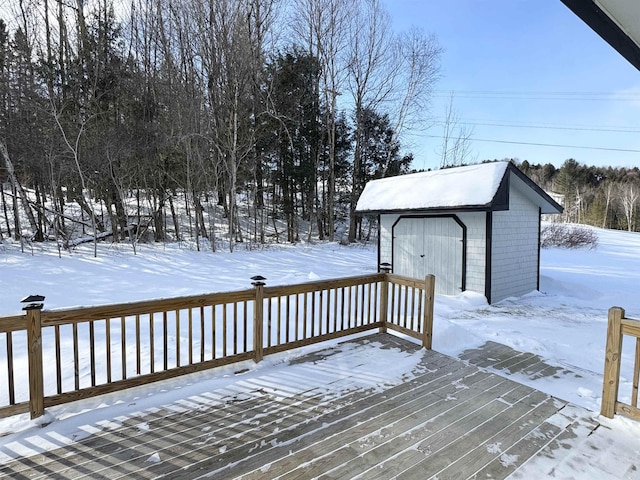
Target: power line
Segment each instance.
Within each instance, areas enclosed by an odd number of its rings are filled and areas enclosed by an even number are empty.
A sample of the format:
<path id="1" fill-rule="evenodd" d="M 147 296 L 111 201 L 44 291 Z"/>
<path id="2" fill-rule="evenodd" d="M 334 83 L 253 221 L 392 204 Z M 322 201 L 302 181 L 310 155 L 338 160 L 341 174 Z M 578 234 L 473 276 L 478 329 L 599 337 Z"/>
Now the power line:
<path id="1" fill-rule="evenodd" d="M 545 91 L 541 90 L 535 91 L 498 90 L 451 90 L 447 91 L 443 90 L 434 90 L 433 93 L 444 94 L 453 94 L 454 96 L 459 93 L 466 94 L 497 94 L 520 95 L 550 95 L 573 96 L 585 95 L 592 96 L 630 95 L 635 96 L 639 96 L 640 92 L 626 93 L 617 92 L 577 91 Z"/>
<path id="2" fill-rule="evenodd" d="M 532 124 L 549 127 L 571 127 L 582 128 L 605 129 L 618 129 L 623 130 L 638 129 L 640 132 L 640 124 L 636 126 L 620 125 L 615 125 L 607 124 L 603 125 L 591 124 L 571 124 L 569 125 L 556 123 L 534 122 Z M 515 124 L 523 124 L 520 122 L 516 122 L 509 120 L 503 120 L 488 118 L 465 118 L 459 120 L 466 122 L 477 122 Z"/>
<path id="3" fill-rule="evenodd" d="M 560 130 L 585 131 L 603 132 L 626 133 L 631 133 L 636 134 L 640 133 L 640 129 L 624 129 L 625 127 L 619 129 L 611 128 L 581 127 L 565 126 L 539 125 L 534 125 L 510 123 L 486 123 L 466 121 L 457 122 L 462 125 L 481 126 L 494 126 L 498 127 L 521 128 L 541 129 Z"/>
<path id="4" fill-rule="evenodd" d="M 581 97 L 545 96 L 528 96 L 506 95 L 471 95 L 463 94 L 454 96 L 457 99 L 474 99 L 497 100 L 520 100 L 525 101 L 534 100 L 557 101 L 589 101 L 612 102 L 623 101 L 627 102 L 632 101 L 640 101 L 640 95 L 621 97 L 591 97 L 585 96 Z M 448 95 L 442 95 L 434 94 L 433 98 L 448 98 Z"/>
<path id="5" fill-rule="evenodd" d="M 471 137 L 468 141 L 472 142 L 476 141 L 481 142 L 508 144 L 524 145 L 548 147 L 565 148 L 570 148 L 605 151 L 612 151 L 634 153 L 640 153 L 640 150 L 628 149 L 586 146 L 568 145 L 554 144 L 540 143 L 528 142 L 512 141 L 489 139 L 482 139 Z M 444 136 L 430 135 L 424 135 L 431 138 L 445 138 Z"/>
<path id="6" fill-rule="evenodd" d="M 640 101 L 640 92 L 586 92 L 564 91 L 517 91 L 497 90 L 493 91 L 477 90 L 467 90 L 449 91 L 435 90 L 433 93 L 435 98 L 467 98 L 480 99 L 503 100 L 541 100 L 564 101 Z"/>

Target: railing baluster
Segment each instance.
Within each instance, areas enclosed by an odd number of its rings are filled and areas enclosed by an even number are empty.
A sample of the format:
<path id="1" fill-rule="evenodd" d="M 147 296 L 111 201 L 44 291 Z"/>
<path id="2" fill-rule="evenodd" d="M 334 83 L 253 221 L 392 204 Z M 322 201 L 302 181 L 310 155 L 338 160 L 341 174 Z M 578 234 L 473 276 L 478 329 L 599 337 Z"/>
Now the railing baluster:
<path id="1" fill-rule="evenodd" d="M 318 334 L 322 336 L 322 318 L 324 315 L 324 294 L 323 296 L 324 291 L 320 290 L 318 293 L 318 303 L 319 301 L 318 310 Z"/>
<path id="2" fill-rule="evenodd" d="M 72 333 L 74 352 L 74 382 L 75 390 L 79 390 L 80 386 L 79 375 L 79 356 L 78 347 L 79 349 L 78 340 L 78 326 L 76 322 L 72 326 Z"/>
<path id="3" fill-rule="evenodd" d="M 423 305 L 423 301 L 424 295 L 422 291 L 419 291 L 418 298 L 418 304 L 417 319 L 422 318 L 422 314 L 421 316 Z M 418 333 L 422 333 L 422 322 L 418 322 L 418 327 L 417 329 Z"/>
<path id="4" fill-rule="evenodd" d="M 217 358 L 216 349 L 217 351 L 216 334 L 216 306 L 212 305 L 212 351 L 212 359 Z M 201 349 L 201 361 L 204 361 L 204 334 L 203 332 L 202 336 Z M 204 313 L 205 311 L 204 307 L 200 307 L 201 311 L 201 320 L 202 330 L 204 333 Z"/>
<path id="5" fill-rule="evenodd" d="M 636 338 L 634 368 L 632 390 L 631 405 L 638 408 L 638 391 L 640 375 L 640 338 Z"/>
<path id="6" fill-rule="evenodd" d="M 344 330 L 345 328 L 345 287 L 342 287 L 341 290 L 341 329 Z"/>
<path id="7" fill-rule="evenodd" d="M 238 353 L 238 306 L 237 302 L 234 302 L 233 305 L 233 353 L 236 354 Z"/>
<path id="8" fill-rule="evenodd" d="M 243 331 L 244 329 L 243 336 L 243 348 L 244 346 L 243 352 L 247 352 L 248 350 L 248 328 L 247 307 L 247 301 L 243 301 L 243 324 L 244 326 Z"/>
<path id="9" fill-rule="evenodd" d="M 12 332 L 5 332 L 6 345 L 7 365 L 8 391 L 9 401 L 9 405 L 15 405 L 15 387 L 14 372 L 13 351 L 13 347 Z"/>
<path id="10" fill-rule="evenodd" d="M 335 288 L 331 291 L 333 291 L 333 309 L 334 327 L 334 331 L 338 331 L 338 300 L 338 290 L 339 289 Z"/>
<path id="11" fill-rule="evenodd" d="M 168 338 L 169 334 L 168 333 L 168 314 L 166 310 L 162 312 L 163 316 L 163 369 L 166 370 L 168 369 Z"/>
<path id="12" fill-rule="evenodd" d="M 268 338 L 267 343 L 268 347 L 271 347 L 272 343 L 272 300 L 270 296 L 267 301 L 267 306 L 268 310 L 267 315 L 267 321 L 268 329 L 267 327 L 268 334 Z"/>
<path id="13" fill-rule="evenodd" d="M 351 328 L 352 319 L 353 315 L 352 306 L 352 286 L 348 286 L 350 287 L 347 287 L 348 296 L 347 301 L 347 310 L 348 314 L 347 321 L 347 328 Z"/>
<path id="14" fill-rule="evenodd" d="M 177 308 L 175 311 L 175 317 L 176 339 L 176 367 L 180 367 L 181 363 L 181 330 L 180 313 Z"/>
<path id="15" fill-rule="evenodd" d="M 289 343 L 290 339 L 290 295 L 287 295 L 286 300 L 286 311 L 285 315 L 286 333 L 286 343 Z"/>
<path id="16" fill-rule="evenodd" d="M 372 290 L 372 285 L 370 282 L 367 286 L 367 324 L 370 324 L 372 319 L 371 310 Z"/>
<path id="17" fill-rule="evenodd" d="M 408 286 L 404 286 L 403 290 L 404 294 L 404 306 L 403 325 L 406 329 L 411 327 L 410 322 L 408 322 L 408 313 L 409 309 L 408 306 L 409 292 L 409 288 Z"/>
<path id="18" fill-rule="evenodd" d="M 89 321 L 89 331 L 90 365 L 90 374 L 91 386 L 96 386 L 96 370 L 95 347 L 95 330 L 94 321 Z"/>
<path id="19" fill-rule="evenodd" d="M 54 328 L 54 336 L 56 364 L 56 387 L 57 394 L 62 394 L 62 373 L 61 356 L 60 333 L 60 326 L 56 325 Z M 109 352 L 108 348 L 106 352 Z"/>
<path id="20" fill-rule="evenodd" d="M 361 298 L 360 304 L 361 306 L 360 315 L 360 326 L 364 325 L 364 320 L 365 300 L 365 285 L 361 285 L 359 286 Z"/>
<path id="21" fill-rule="evenodd" d="M 153 373 L 155 372 L 155 317 L 155 313 L 151 312 L 149 315 L 149 321 L 150 343 L 150 372 Z"/>
<path id="22" fill-rule="evenodd" d="M 107 317 L 104 322 L 104 342 L 105 350 L 107 354 L 107 383 L 111 383 L 111 318 Z M 138 367 L 138 373 L 140 373 L 140 367 Z"/>
<path id="23" fill-rule="evenodd" d="M 316 309 L 315 307 L 316 301 L 315 302 L 316 297 L 316 293 L 317 292 L 314 291 L 310 292 L 311 296 L 311 337 L 315 337 L 316 313 Z"/>
<path id="24" fill-rule="evenodd" d="M 121 318 L 121 355 L 122 379 L 127 379 L 126 372 L 126 320 L 123 315 Z"/>
<path id="25" fill-rule="evenodd" d="M 188 312 L 188 364 L 191 365 L 193 364 L 193 338 L 194 334 L 193 329 L 193 309 L 189 307 Z M 200 334 L 201 332 L 201 339 L 200 344 L 203 345 L 203 334 L 204 332 L 201 327 Z"/>

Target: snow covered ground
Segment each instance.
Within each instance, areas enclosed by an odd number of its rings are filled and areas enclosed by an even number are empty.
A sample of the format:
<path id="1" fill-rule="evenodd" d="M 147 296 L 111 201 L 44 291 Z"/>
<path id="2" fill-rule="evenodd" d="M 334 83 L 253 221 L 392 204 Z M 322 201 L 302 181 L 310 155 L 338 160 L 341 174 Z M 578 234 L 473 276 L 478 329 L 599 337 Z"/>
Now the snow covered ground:
<path id="1" fill-rule="evenodd" d="M 615 305 L 625 308 L 629 317 L 640 318 L 640 234 L 598 230 L 599 246 L 593 250 L 546 249 L 542 251 L 540 291 L 489 306 L 481 295 L 467 293 L 453 297 L 437 296 L 434 331 L 434 349 L 454 356 L 490 340 L 508 345 L 520 351 L 538 354 L 550 363 L 566 367 L 581 377 L 548 378 L 534 381 L 524 378 L 515 379 L 594 411 L 599 412 L 608 308 Z M 258 251 L 228 253 L 196 252 L 187 245 L 140 245 L 136 256 L 128 245 L 110 246 L 102 245 L 97 258 L 93 258 L 92 246 L 81 246 L 59 258 L 56 251 L 35 245 L 33 252 L 21 253 L 16 245 L 0 244 L 0 315 L 18 313 L 21 307 L 19 300 L 29 294 L 45 294 L 47 309 L 80 305 L 91 305 L 249 288 L 251 275 L 265 275 L 269 286 L 366 273 L 376 270 L 376 247 L 342 246 L 335 244 L 280 246 Z M 43 423 L 55 422 L 59 431 L 78 429 L 77 416 L 89 423 L 96 407 L 112 408 L 114 415 L 127 404 L 128 396 L 140 398 L 140 391 L 119 393 L 118 402 L 90 400 L 49 409 L 44 419 L 32 422 L 23 416 L 0 420 L 0 434 L 22 431 L 0 438 L 0 447 L 19 438 L 37 436 Z M 189 394 L 190 381 L 176 380 L 178 387 L 170 388 L 143 387 L 157 393 L 144 401 L 163 404 Z M 633 345 L 627 343 L 623 360 L 622 400 L 629 400 Z M 607 422 L 625 438 L 640 438 L 640 426 L 623 419 Z M 283 356 L 249 368 L 263 371 L 283 361 Z"/>

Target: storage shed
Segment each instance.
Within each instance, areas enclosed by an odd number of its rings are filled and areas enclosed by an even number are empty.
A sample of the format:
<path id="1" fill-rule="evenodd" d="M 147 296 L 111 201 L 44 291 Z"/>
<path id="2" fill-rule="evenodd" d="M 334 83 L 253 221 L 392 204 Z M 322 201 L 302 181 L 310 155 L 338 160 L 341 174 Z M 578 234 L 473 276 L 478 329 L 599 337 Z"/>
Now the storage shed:
<path id="1" fill-rule="evenodd" d="M 368 183 L 359 199 L 356 210 L 359 215 L 379 215 L 378 262 L 391 264 L 393 273 L 419 278 L 431 273 L 436 276 L 436 293 L 451 295 L 467 290 L 484 294 L 490 303 L 512 296 L 518 296 L 539 289 L 540 249 L 540 214 L 562 213 L 562 207 L 510 162 L 494 162 L 413 174 L 375 180 Z"/>

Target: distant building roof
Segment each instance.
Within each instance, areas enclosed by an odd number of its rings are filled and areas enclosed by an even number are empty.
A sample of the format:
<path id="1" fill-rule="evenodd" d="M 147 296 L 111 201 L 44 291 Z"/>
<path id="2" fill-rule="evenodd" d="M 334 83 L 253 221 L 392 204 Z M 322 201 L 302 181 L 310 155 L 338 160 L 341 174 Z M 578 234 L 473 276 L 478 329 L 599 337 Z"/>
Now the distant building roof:
<path id="1" fill-rule="evenodd" d="M 356 213 L 371 213 L 394 212 L 410 210 L 508 210 L 508 200 L 509 182 L 514 181 L 529 188 L 523 189 L 528 198 L 542 209 L 542 213 L 561 213 L 563 208 L 510 162 L 493 162 L 385 178 L 368 182 L 357 203 Z"/>

